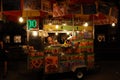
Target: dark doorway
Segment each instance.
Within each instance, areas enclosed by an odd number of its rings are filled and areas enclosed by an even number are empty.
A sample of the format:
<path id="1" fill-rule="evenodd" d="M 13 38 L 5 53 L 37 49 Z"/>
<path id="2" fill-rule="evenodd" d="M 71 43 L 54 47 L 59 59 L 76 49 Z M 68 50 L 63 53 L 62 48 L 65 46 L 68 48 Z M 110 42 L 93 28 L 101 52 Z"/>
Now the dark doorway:
<path id="1" fill-rule="evenodd" d="M 116 44 L 117 44 L 116 41 L 117 43 L 116 38 L 116 32 L 115 28 L 111 27 L 111 25 L 97 25 L 93 28 L 95 29 L 95 33 L 94 46 L 95 56 L 96 60 L 112 60 L 119 59 L 119 57 L 120 57 L 118 53 L 119 53 L 119 50 Z"/>

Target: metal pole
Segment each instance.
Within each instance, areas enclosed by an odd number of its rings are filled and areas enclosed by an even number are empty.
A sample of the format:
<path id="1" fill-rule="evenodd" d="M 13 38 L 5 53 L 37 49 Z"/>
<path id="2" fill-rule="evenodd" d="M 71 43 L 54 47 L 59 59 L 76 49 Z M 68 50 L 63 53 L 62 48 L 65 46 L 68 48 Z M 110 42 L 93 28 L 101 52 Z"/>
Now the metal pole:
<path id="1" fill-rule="evenodd" d="M 73 31 L 72 36 L 76 36 L 73 34 L 75 34 L 74 29 L 74 15 L 72 13 L 72 23 Z"/>
<path id="2" fill-rule="evenodd" d="M 26 22 L 27 26 L 26 24 L 27 29 L 26 27 L 27 35 L 27 46 L 29 42 L 29 31 L 27 22 L 28 18 L 28 10 L 26 10 Z"/>
<path id="3" fill-rule="evenodd" d="M 95 39 L 95 30 L 94 19 L 94 13 L 93 15 L 93 39 Z"/>
<path id="4" fill-rule="evenodd" d="M 1 21 L 3 18 L 3 1 L 1 0 Z"/>

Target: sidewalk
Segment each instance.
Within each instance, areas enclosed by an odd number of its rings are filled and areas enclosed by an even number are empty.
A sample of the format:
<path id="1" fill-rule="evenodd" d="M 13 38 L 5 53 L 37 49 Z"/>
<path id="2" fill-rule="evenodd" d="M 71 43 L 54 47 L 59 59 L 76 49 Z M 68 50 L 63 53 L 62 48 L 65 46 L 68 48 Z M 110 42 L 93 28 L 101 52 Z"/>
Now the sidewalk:
<path id="1" fill-rule="evenodd" d="M 41 76 L 39 71 L 31 71 L 27 70 L 27 62 L 19 61 L 11 61 L 9 62 L 8 63 L 8 72 L 6 77 L 3 77 L 3 72 L 4 71 L 0 71 L 0 80 L 42 80 L 42 76 Z M 3 70 L 1 69 L 0 69 L 0 70 Z M 1 68 L 3 67 L 0 67 Z"/>
<path id="2" fill-rule="evenodd" d="M 19 61 L 12 61 L 8 63 L 8 73 L 6 77 L 3 77 L 3 74 L 0 70 L 0 80 L 64 80 L 65 77 L 66 79 L 67 80 L 67 78 L 68 78 L 73 75 L 70 74 L 65 74 L 67 73 L 61 74 L 56 74 L 46 75 L 45 77 L 45 74 L 43 78 L 42 72 L 38 71 L 31 71 L 27 69 L 27 62 Z"/>

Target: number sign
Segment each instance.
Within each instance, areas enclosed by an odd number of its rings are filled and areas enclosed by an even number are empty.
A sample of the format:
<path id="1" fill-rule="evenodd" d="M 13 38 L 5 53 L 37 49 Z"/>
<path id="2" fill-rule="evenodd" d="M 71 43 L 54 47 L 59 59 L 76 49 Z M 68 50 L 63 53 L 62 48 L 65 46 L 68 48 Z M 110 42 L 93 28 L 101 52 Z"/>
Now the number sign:
<path id="1" fill-rule="evenodd" d="M 36 28 L 37 26 L 37 21 L 35 20 L 27 20 L 27 23 L 28 29 Z"/>

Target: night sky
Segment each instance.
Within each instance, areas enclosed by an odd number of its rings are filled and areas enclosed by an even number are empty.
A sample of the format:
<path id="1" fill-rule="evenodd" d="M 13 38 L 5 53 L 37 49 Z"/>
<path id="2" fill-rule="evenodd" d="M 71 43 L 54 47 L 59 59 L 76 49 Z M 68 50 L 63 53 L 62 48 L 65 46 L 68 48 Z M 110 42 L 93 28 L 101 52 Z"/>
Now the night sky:
<path id="1" fill-rule="evenodd" d="M 20 10 L 20 0 L 3 0 L 3 11 L 18 10 Z"/>

